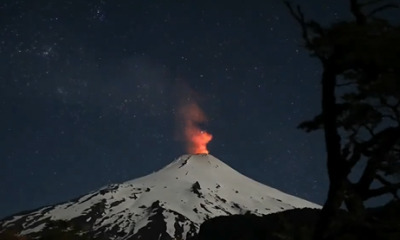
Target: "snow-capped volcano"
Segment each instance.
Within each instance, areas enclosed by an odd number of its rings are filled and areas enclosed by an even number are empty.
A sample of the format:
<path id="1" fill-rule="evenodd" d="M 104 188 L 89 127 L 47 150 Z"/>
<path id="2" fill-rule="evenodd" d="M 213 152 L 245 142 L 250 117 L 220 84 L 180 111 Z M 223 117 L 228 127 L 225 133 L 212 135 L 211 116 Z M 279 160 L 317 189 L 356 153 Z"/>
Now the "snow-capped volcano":
<path id="1" fill-rule="evenodd" d="M 188 238 L 196 233 L 201 223 L 206 219 L 221 215 L 242 214 L 249 212 L 257 214 L 267 214 L 294 208 L 320 208 L 320 206 L 296 197 L 284 193 L 255 181 L 241 174 L 210 154 L 200 154 L 198 155 L 184 155 L 158 171 L 143 177 L 119 184 L 112 184 L 66 203 L 46 207 L 26 213 L 15 215 L 0 221 L 0 229 L 15 227 L 20 230 L 22 234 L 28 234 L 40 231 L 48 220 L 66 219 L 74 221 L 95 234 L 103 234 L 114 239 L 184 239 Z"/>

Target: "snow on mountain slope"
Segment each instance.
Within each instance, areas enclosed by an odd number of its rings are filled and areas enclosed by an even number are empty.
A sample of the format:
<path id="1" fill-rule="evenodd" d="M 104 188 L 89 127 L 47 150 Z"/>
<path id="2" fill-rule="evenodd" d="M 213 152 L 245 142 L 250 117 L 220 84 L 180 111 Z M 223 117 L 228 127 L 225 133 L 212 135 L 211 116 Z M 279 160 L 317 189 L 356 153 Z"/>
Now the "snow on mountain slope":
<path id="1" fill-rule="evenodd" d="M 47 220 L 67 219 L 77 222 L 95 235 L 101 234 L 113 239 L 185 239 L 194 235 L 203 221 L 209 218 L 221 215 L 242 214 L 249 212 L 257 214 L 267 214 L 293 208 L 320 208 L 320 206 L 296 197 L 284 193 L 255 181 L 241 174 L 211 155 L 202 154 L 198 155 L 184 155 L 157 172 L 120 184 L 112 184 L 74 200 L 61 204 L 46 207 L 26 213 L 15 215 L 0 221 L 0 229 L 15 227 L 21 230 L 23 234 L 30 234 L 41 230 Z"/>

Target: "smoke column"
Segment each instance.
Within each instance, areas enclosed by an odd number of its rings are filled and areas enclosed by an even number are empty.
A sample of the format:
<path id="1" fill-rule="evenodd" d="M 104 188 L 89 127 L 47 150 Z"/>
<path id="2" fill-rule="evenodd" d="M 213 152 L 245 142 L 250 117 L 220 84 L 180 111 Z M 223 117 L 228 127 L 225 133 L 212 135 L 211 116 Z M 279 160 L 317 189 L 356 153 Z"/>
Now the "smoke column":
<path id="1" fill-rule="evenodd" d="M 207 144 L 212 140 L 213 136 L 209 133 L 201 129 L 199 125 L 207 122 L 207 117 L 199 106 L 194 99 L 193 92 L 185 85 L 181 85 L 182 88 L 180 92 L 188 93 L 191 96 L 180 99 L 178 109 L 178 114 L 179 132 L 180 138 L 185 144 L 186 149 L 187 153 L 192 154 L 208 154 Z"/>

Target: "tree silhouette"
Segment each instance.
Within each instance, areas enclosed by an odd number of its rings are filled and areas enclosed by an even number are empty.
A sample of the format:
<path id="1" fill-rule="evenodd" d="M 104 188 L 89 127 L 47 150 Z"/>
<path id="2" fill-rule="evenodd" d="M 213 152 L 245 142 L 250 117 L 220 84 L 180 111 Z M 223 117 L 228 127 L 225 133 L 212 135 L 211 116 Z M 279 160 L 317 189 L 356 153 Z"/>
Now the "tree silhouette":
<path id="1" fill-rule="evenodd" d="M 317 225 L 313 240 L 324 239 L 327 235 L 331 219 L 344 202 L 349 211 L 362 220 L 365 213 L 364 201 L 385 194 L 392 193 L 397 199 L 397 191 L 400 187 L 400 183 L 391 183 L 391 177 L 399 173 L 400 159 L 400 45 L 400 26 L 394 26 L 387 20 L 375 15 L 384 10 L 398 7 L 393 4 L 385 4 L 374 9 L 368 13 L 362 12 L 363 8 L 384 2 L 379 0 L 372 0 L 366 3 L 360 3 L 356 0 L 349 0 L 350 10 L 355 20 L 337 22 L 325 27 L 313 20 L 306 20 L 299 5 L 295 10 L 289 2 L 285 2 L 291 14 L 301 26 L 302 36 L 305 42 L 305 48 L 310 52 L 311 56 L 319 59 L 323 68 L 321 81 L 322 89 L 321 101 L 322 105 L 322 112 L 310 121 L 304 122 L 298 126 L 308 132 L 320 129 L 324 131 L 327 156 L 327 170 L 330 184 L 327 199 L 321 212 L 320 220 Z M 356 164 L 362 162 L 366 165 L 359 180 L 354 183 L 349 180 L 349 175 Z M 383 187 L 374 189 L 370 186 L 375 180 L 379 181 Z"/>
<path id="2" fill-rule="evenodd" d="M 37 233 L 33 233 L 27 236 L 21 235 L 16 231 L 10 230 L 6 230 L 0 233 L 0 240 L 27 240 L 31 239 L 46 240 L 81 240 L 100 239 L 91 237 L 86 233 L 78 225 L 71 221 L 63 220 L 51 220 L 53 221 L 48 221 L 43 229 Z"/>
<path id="3" fill-rule="evenodd" d="M 5 230 L 7 231 L 0 232 L 0 240 L 26 240 L 29 239 L 25 236 L 23 236 L 17 235 L 19 234 L 11 230 Z"/>
<path id="4" fill-rule="evenodd" d="M 82 229 L 77 225 L 70 221 L 58 220 L 54 221 L 50 221 L 46 224 L 45 228 L 41 231 L 39 239 L 42 240 L 88 240 L 90 239 L 87 235 L 83 233 Z"/>

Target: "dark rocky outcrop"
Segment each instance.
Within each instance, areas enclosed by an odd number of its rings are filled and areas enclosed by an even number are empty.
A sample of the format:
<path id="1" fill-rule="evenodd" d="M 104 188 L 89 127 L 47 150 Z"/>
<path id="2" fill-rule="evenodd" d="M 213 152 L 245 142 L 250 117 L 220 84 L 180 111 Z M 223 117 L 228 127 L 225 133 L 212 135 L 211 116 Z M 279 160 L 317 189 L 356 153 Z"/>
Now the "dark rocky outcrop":
<path id="1" fill-rule="evenodd" d="M 305 208 L 307 209 L 295 209 L 273 214 L 262 216 L 251 214 L 224 216 L 217 217 L 206 221 L 201 225 L 199 233 L 195 238 L 197 240 L 223 240 L 225 239 L 236 240 L 247 239 L 245 240 L 272 239 L 284 239 L 282 233 L 283 233 L 290 229 L 293 234 L 299 234 L 296 232 L 308 226 L 315 224 L 318 218 L 319 210 Z M 290 226 L 292 223 L 294 227 Z"/>
<path id="2" fill-rule="evenodd" d="M 320 210 L 304 208 L 306 209 L 294 209 L 263 216 L 257 216 L 252 214 L 225 216 L 216 217 L 206 221 L 201 225 L 199 233 L 191 240 L 306 240 L 310 239 L 319 216 Z M 382 207 L 368 209 L 368 217 L 362 222 L 355 220 L 344 210 L 338 213 L 330 230 L 330 240 L 347 240 L 370 239 L 389 240 L 400 239 L 400 201 L 394 201 Z"/>

